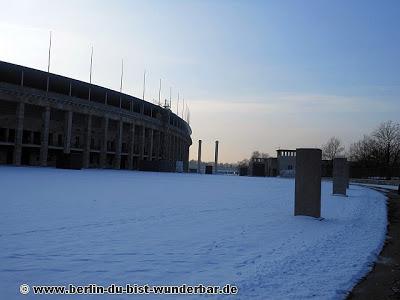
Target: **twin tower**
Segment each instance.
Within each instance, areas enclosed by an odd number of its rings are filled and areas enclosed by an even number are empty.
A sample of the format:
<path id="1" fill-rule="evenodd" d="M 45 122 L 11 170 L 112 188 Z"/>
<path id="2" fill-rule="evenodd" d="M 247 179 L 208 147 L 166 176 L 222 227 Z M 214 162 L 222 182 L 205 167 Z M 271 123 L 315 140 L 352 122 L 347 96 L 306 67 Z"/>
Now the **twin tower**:
<path id="1" fill-rule="evenodd" d="M 218 170 L 218 154 L 219 140 L 215 141 L 215 152 L 214 169 L 214 174 L 217 174 Z M 202 140 L 199 140 L 198 143 L 198 158 L 197 169 L 197 173 L 201 173 L 201 156 Z"/>

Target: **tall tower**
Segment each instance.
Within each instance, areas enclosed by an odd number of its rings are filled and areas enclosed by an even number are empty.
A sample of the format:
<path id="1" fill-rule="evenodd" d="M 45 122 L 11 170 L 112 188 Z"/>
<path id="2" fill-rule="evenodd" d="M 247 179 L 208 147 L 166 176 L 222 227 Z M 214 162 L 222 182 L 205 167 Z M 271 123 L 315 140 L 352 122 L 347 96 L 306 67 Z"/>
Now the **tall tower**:
<path id="1" fill-rule="evenodd" d="M 197 173 L 201 173 L 201 152 L 202 140 L 199 140 L 198 143 L 198 156 L 197 169 Z"/>
<path id="2" fill-rule="evenodd" d="M 217 174 L 218 170 L 218 150 L 219 142 L 218 139 L 215 143 L 215 158 L 214 169 L 214 173 Z"/>

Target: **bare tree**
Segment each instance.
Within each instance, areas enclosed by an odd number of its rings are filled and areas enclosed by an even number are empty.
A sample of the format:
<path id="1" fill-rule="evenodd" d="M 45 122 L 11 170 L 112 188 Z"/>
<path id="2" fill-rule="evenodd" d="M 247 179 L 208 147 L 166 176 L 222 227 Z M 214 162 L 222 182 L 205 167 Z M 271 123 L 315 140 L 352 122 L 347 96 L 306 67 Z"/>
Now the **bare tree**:
<path id="1" fill-rule="evenodd" d="M 260 152 L 258 151 L 253 151 L 253 152 L 250 159 L 256 158 L 260 158 L 261 156 Z"/>
<path id="2" fill-rule="evenodd" d="M 253 151 L 253 152 L 250 159 L 257 158 L 268 158 L 269 156 L 269 154 L 267 153 L 257 151 Z"/>
<path id="3" fill-rule="evenodd" d="M 322 155 L 323 159 L 331 160 L 337 156 L 344 152 L 344 147 L 342 144 L 341 140 L 336 137 L 331 137 L 328 141 L 327 143 L 322 146 Z"/>
<path id="4" fill-rule="evenodd" d="M 379 157 L 381 161 L 386 167 L 390 167 L 391 165 L 396 164 L 399 158 L 400 152 L 400 124 L 396 123 L 392 121 L 387 121 L 380 124 L 377 129 L 373 132 L 372 136 L 376 141 L 378 148 L 379 153 Z"/>
<path id="5" fill-rule="evenodd" d="M 379 156 L 379 152 L 378 147 L 376 140 L 372 137 L 368 135 L 364 135 L 363 139 L 354 143 L 350 146 L 349 152 L 349 156 L 350 160 L 355 161 L 362 162 L 375 161 L 377 160 Z"/>
<path id="6" fill-rule="evenodd" d="M 358 162 L 362 166 L 368 168 L 375 168 L 377 173 L 384 174 L 387 178 L 391 178 L 392 174 L 393 168 L 398 167 L 400 162 L 400 124 L 392 121 L 387 121 L 382 123 L 369 135 L 365 135 L 362 140 L 359 141 L 352 144 L 349 151 L 351 160 Z"/>
<path id="7" fill-rule="evenodd" d="M 243 159 L 243 160 L 238 162 L 237 164 L 239 167 L 248 166 L 249 164 L 249 159 Z"/>

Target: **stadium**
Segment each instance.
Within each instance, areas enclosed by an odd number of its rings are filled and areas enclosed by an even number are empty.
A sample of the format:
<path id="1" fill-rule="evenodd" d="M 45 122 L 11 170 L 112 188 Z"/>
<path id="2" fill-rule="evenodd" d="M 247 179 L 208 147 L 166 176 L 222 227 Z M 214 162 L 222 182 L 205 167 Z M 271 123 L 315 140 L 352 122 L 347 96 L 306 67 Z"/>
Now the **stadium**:
<path id="1" fill-rule="evenodd" d="M 22 66 L 0 61 L 0 164 L 43 166 L 56 166 L 58 161 L 67 161 L 72 157 L 79 161 L 78 166 L 85 168 L 100 168 L 133 169 L 156 171 L 188 171 L 189 148 L 192 143 L 191 136 L 192 131 L 188 123 L 170 110 L 168 104 L 163 107 L 126 94 L 85 82 Z"/>

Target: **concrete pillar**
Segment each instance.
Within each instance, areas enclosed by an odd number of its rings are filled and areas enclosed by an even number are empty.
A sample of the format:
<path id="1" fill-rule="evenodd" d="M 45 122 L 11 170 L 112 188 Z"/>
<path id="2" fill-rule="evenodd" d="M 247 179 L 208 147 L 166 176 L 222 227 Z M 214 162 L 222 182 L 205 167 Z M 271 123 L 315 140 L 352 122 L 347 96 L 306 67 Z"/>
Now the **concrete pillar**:
<path id="1" fill-rule="evenodd" d="M 50 116 L 51 108 L 46 106 L 42 114 L 42 126 L 41 139 L 40 158 L 40 162 L 41 166 L 47 166 L 48 150 L 49 136 Z"/>
<path id="2" fill-rule="evenodd" d="M 145 143 L 145 126 L 143 125 L 141 130 L 141 134 L 142 132 L 140 139 L 141 137 L 141 141 L 139 147 L 139 159 L 142 160 L 144 159 Z"/>
<path id="3" fill-rule="evenodd" d="M 215 158 L 214 169 L 214 173 L 217 174 L 218 170 L 218 150 L 219 142 L 218 139 L 215 143 Z"/>
<path id="4" fill-rule="evenodd" d="M 165 151 L 165 141 L 166 143 L 165 136 L 165 131 L 160 131 L 160 139 L 159 148 L 161 160 L 166 160 Z"/>
<path id="5" fill-rule="evenodd" d="M 24 112 L 25 104 L 23 103 L 19 103 L 17 104 L 16 115 L 16 121 L 15 136 L 14 155 L 13 159 L 13 163 L 18 166 L 21 165 L 22 144 L 23 130 L 24 116 Z"/>
<path id="6" fill-rule="evenodd" d="M 340 157 L 342 158 L 334 158 L 333 163 L 333 194 L 336 195 L 342 195 L 346 196 L 347 181 L 346 176 L 346 168 L 347 160 L 348 159 Z"/>
<path id="7" fill-rule="evenodd" d="M 91 134 L 92 128 L 91 130 L 92 124 L 92 114 L 91 116 L 90 114 L 86 116 L 87 121 L 87 125 L 85 137 L 85 143 L 83 157 L 83 168 L 89 168 L 90 164 L 90 159 L 91 139 Z"/>
<path id="8" fill-rule="evenodd" d="M 134 142 L 135 136 L 135 123 L 132 123 L 130 126 L 129 144 L 129 148 L 128 163 L 128 167 L 129 169 L 133 169 L 133 160 L 134 150 L 135 140 Z"/>
<path id="9" fill-rule="evenodd" d="M 107 165 L 107 150 L 108 132 L 108 125 L 109 121 L 108 117 L 104 117 L 102 123 L 103 137 L 101 146 L 100 155 L 100 166 L 101 168 L 105 168 Z"/>
<path id="10" fill-rule="evenodd" d="M 168 146 L 169 160 L 172 161 L 173 161 L 173 146 L 172 135 L 171 133 L 168 137 Z"/>
<path id="11" fill-rule="evenodd" d="M 190 145 L 187 143 L 185 143 L 184 150 L 185 151 L 184 155 L 185 167 L 184 165 L 185 171 L 185 172 L 189 172 L 189 149 Z"/>
<path id="12" fill-rule="evenodd" d="M 170 160 L 173 161 L 174 161 L 174 138 L 173 134 L 170 134 Z"/>
<path id="13" fill-rule="evenodd" d="M 170 160 L 169 153 L 169 135 L 168 131 L 165 131 L 164 134 L 163 140 L 164 154 L 165 160 Z"/>
<path id="14" fill-rule="evenodd" d="M 170 138 L 169 131 L 167 130 L 165 131 L 164 132 L 163 141 L 162 146 L 163 144 L 163 150 L 164 148 L 163 154 L 165 158 L 165 160 L 170 160 Z"/>
<path id="15" fill-rule="evenodd" d="M 163 131 L 159 131 L 159 136 L 160 134 L 159 141 L 159 151 L 161 161 L 166 159 L 165 154 L 165 130 L 161 130 Z"/>
<path id="16" fill-rule="evenodd" d="M 150 140 L 149 155 L 149 159 L 150 161 L 153 160 L 153 143 L 154 131 L 151 127 L 150 130 L 150 138 L 149 136 Z"/>
<path id="17" fill-rule="evenodd" d="M 296 150 L 296 164 L 295 187 L 295 208 L 294 215 L 300 215 L 311 216 L 316 218 L 320 218 L 321 204 L 321 162 L 322 152 L 320 149 L 300 148 Z"/>
<path id="18" fill-rule="evenodd" d="M 64 117 L 64 153 L 70 153 L 71 149 L 71 140 L 72 122 L 73 112 L 71 111 L 66 111 Z"/>
<path id="19" fill-rule="evenodd" d="M 346 158 L 346 166 L 345 170 L 346 184 L 346 188 L 349 188 L 349 166 L 350 168 L 349 164 L 349 160 L 348 162 Z"/>
<path id="20" fill-rule="evenodd" d="M 182 161 L 183 161 L 183 152 L 182 141 L 179 137 L 179 145 L 178 143 L 179 147 L 179 160 Z"/>
<path id="21" fill-rule="evenodd" d="M 171 135 L 171 157 L 172 161 L 174 161 L 175 163 L 176 159 L 176 154 L 175 139 L 175 135 Z"/>
<path id="22" fill-rule="evenodd" d="M 201 154 L 202 140 L 199 140 L 198 143 L 198 156 L 197 169 L 197 173 L 199 173 L 200 175 L 201 171 Z"/>
<path id="23" fill-rule="evenodd" d="M 115 157 L 115 169 L 120 169 L 121 161 L 121 154 L 123 130 L 123 123 L 120 119 L 118 122 L 117 129 L 117 141 Z"/>
<path id="24" fill-rule="evenodd" d="M 156 160 L 159 160 L 161 155 L 161 133 L 158 129 L 157 133 L 156 144 Z"/>

